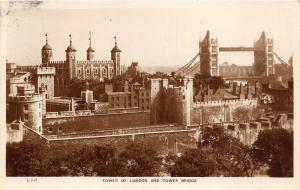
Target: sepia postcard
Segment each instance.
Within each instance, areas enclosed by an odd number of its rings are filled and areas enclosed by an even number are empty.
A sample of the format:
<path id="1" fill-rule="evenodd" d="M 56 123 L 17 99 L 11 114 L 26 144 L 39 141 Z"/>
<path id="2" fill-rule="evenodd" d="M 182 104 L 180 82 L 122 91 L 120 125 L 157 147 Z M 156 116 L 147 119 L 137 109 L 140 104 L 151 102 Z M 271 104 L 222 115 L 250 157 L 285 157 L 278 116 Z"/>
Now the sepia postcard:
<path id="1" fill-rule="evenodd" d="M 300 1 L 190 1 L 186 2 L 148 1 L 77 1 L 9 0 L 0 2 L 0 17 L 1 113 L 0 190 L 21 189 L 100 189 L 122 188 L 171 189 L 191 188 L 208 189 L 300 189 L 299 176 L 299 132 L 297 128 L 299 72 L 300 42 Z"/>

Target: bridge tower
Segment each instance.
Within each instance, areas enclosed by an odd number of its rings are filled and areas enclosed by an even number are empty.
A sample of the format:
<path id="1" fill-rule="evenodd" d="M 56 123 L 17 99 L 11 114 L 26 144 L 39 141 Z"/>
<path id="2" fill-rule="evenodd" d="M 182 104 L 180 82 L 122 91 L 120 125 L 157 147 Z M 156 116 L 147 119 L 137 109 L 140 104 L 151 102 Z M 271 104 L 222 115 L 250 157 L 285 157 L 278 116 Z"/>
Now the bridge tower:
<path id="1" fill-rule="evenodd" d="M 218 43 L 217 39 L 210 38 L 210 31 L 207 31 L 205 38 L 199 43 L 199 47 L 200 67 L 200 72 L 202 75 L 219 76 L 218 54 L 219 52 Z"/>
<path id="2" fill-rule="evenodd" d="M 274 61 L 273 44 L 273 40 L 271 39 L 267 39 L 264 31 L 262 33 L 259 39 L 255 42 L 254 43 L 254 66 L 253 64 L 254 70 L 254 75 L 257 76 L 267 76 L 275 74 L 275 65 Z"/>

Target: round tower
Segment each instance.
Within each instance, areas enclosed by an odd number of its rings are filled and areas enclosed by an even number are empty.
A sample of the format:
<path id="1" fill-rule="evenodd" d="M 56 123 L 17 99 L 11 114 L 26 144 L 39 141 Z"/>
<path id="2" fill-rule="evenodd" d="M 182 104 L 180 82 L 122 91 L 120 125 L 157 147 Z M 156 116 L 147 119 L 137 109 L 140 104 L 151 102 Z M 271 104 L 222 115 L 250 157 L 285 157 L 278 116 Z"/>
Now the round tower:
<path id="1" fill-rule="evenodd" d="M 43 83 L 39 89 L 39 91 L 42 97 L 42 114 L 45 115 L 46 113 L 46 89 L 44 85 Z"/>
<path id="2" fill-rule="evenodd" d="M 116 36 L 114 37 L 115 41 L 115 45 L 113 49 L 111 51 L 111 59 L 114 63 L 114 75 L 117 76 L 121 74 L 120 61 L 120 55 L 121 51 L 117 45 L 117 40 Z"/>
<path id="3" fill-rule="evenodd" d="M 48 43 L 48 36 L 49 35 L 45 34 L 46 39 L 46 43 L 42 48 L 41 52 L 42 56 L 42 65 L 44 66 L 48 66 L 48 65 L 50 62 L 52 58 L 52 49 L 50 45 Z"/>
<path id="4" fill-rule="evenodd" d="M 89 34 L 89 48 L 87 50 L 87 60 L 90 61 L 94 59 L 94 52 L 95 52 L 91 46 L 91 31 Z"/>
<path id="5" fill-rule="evenodd" d="M 19 121 L 23 121 L 25 125 L 31 128 L 39 133 L 42 133 L 42 103 L 43 105 L 42 99 L 42 95 L 33 93 L 31 92 L 34 92 L 34 86 L 28 86 L 26 87 L 18 87 L 18 94 L 15 96 L 9 96 L 8 101 L 9 105 L 9 109 L 8 113 L 10 122 L 11 121 L 17 120 Z M 33 91 L 29 90 L 33 88 Z M 29 93 L 27 92 L 30 91 Z"/>
<path id="6" fill-rule="evenodd" d="M 76 51 L 77 51 L 73 45 L 72 42 L 72 37 L 70 33 L 69 37 L 70 39 L 70 43 L 66 50 L 65 49 L 66 55 L 66 65 L 65 65 L 68 69 L 69 79 L 72 79 L 73 77 L 73 64 L 75 64 L 76 60 Z"/>

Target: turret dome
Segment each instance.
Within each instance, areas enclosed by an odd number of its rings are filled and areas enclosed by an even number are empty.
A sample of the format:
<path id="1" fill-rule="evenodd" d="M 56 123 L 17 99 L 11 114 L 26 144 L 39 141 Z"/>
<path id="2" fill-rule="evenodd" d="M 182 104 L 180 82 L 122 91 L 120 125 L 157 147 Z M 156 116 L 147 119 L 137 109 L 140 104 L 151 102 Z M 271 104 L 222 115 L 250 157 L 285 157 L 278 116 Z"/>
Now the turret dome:
<path id="1" fill-rule="evenodd" d="M 47 42 L 42 48 L 42 50 L 52 50 L 52 48 Z"/>

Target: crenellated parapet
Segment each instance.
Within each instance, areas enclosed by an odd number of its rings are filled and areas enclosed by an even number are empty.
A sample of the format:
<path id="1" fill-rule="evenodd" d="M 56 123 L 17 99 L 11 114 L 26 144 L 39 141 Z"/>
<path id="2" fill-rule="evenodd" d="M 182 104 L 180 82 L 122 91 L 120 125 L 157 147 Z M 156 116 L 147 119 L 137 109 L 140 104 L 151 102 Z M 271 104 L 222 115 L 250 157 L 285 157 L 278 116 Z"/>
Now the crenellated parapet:
<path id="1" fill-rule="evenodd" d="M 65 64 L 67 62 L 65 61 L 50 61 L 50 65 L 54 65 Z"/>
<path id="2" fill-rule="evenodd" d="M 38 75 L 54 75 L 55 73 L 55 67 L 37 67 L 35 73 Z"/>
<path id="3" fill-rule="evenodd" d="M 9 96 L 8 98 L 8 102 L 34 102 L 41 101 L 42 99 L 42 95 L 40 94 L 33 94 L 29 95 L 23 96 L 16 95 L 18 96 Z"/>
<path id="4" fill-rule="evenodd" d="M 77 61 L 76 64 L 83 64 L 87 65 L 89 64 L 94 65 L 98 65 L 96 64 L 104 66 L 109 64 L 113 64 L 113 61 L 111 60 L 94 60 L 88 61 L 90 60 L 86 60 L 82 61 Z"/>
<path id="5" fill-rule="evenodd" d="M 193 108 L 208 107 L 226 106 L 243 105 L 257 105 L 258 99 L 256 98 L 252 99 L 242 99 L 228 100 L 212 101 L 198 102 L 194 102 L 193 107 Z"/>

